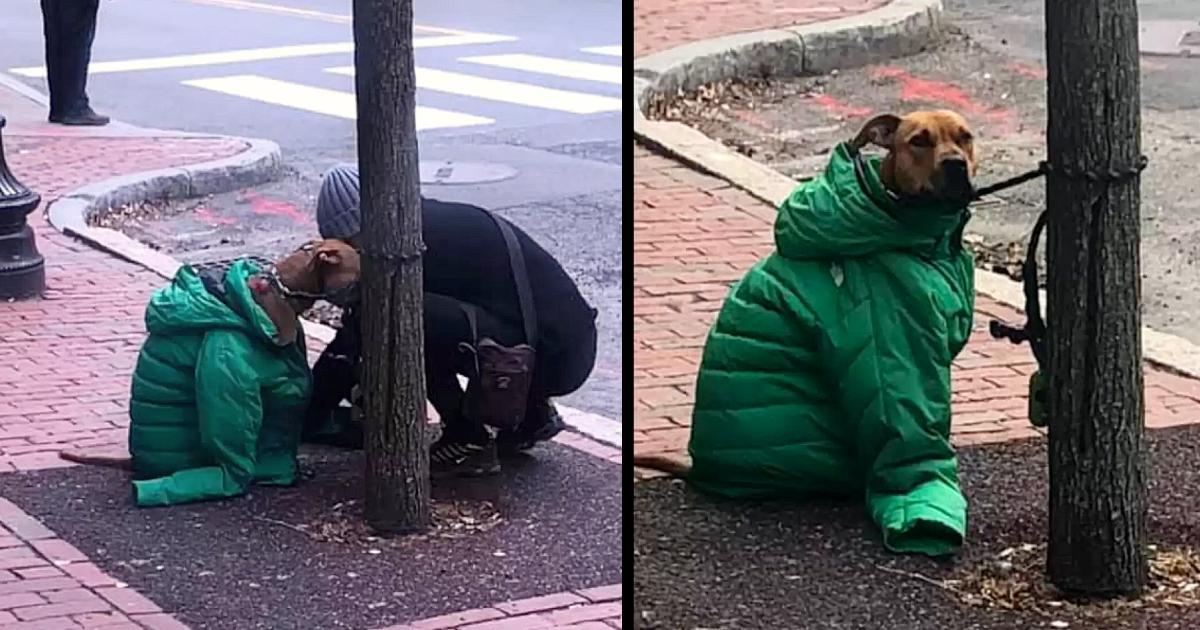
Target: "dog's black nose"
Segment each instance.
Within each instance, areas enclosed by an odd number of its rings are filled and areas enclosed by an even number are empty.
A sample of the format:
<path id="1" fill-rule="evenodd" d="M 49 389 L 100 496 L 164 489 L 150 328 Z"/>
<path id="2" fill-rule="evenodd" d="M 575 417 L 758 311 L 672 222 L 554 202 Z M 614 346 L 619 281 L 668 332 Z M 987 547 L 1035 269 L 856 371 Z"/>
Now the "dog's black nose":
<path id="1" fill-rule="evenodd" d="M 964 158 L 958 157 L 948 157 L 942 160 L 941 168 L 946 175 L 953 179 L 968 176 L 968 167 L 967 162 Z"/>
<path id="2" fill-rule="evenodd" d="M 969 198 L 973 193 L 973 188 L 970 178 L 968 163 L 964 158 L 953 156 L 942 159 L 939 166 L 940 176 L 935 179 L 936 185 L 942 196 L 949 199 Z"/>

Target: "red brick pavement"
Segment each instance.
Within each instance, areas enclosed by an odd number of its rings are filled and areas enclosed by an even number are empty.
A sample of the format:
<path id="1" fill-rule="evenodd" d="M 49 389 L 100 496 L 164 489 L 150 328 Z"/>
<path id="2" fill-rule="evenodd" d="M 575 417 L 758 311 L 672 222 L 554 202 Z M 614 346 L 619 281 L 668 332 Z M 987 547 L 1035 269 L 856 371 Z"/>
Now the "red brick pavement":
<path id="1" fill-rule="evenodd" d="M 799 25 L 858 14 L 885 6 L 889 0 L 638 0 L 634 3 L 634 51 L 637 56 L 660 51 L 682 44 L 737 33 Z"/>
<path id="2" fill-rule="evenodd" d="M 0 423 L 0 473 L 65 465 L 56 455 L 61 448 L 111 442 L 123 438 L 130 373 L 143 335 L 142 313 L 150 291 L 163 283 L 159 276 L 63 236 L 47 223 L 39 209 L 30 218 L 46 261 L 47 289 L 44 299 L 0 304 Z M 71 189 L 113 176 L 188 164 L 235 155 L 247 146 L 240 140 L 205 138 L 103 138 L 6 136 L 4 140 L 8 164 L 21 181 L 43 196 L 43 205 Z"/>
<path id="3" fill-rule="evenodd" d="M 728 285 L 773 247 L 770 207 L 719 179 L 698 173 L 638 146 L 635 150 L 634 220 L 634 445 L 637 453 L 680 453 L 686 449 L 695 376 L 705 336 L 725 296 Z M 1020 322 L 1019 313 L 983 295 L 977 297 L 976 326 L 965 351 L 956 359 L 952 376 L 954 412 L 953 439 L 959 445 L 1001 441 L 1035 436 L 1042 432 L 1029 425 L 1027 417 L 1027 386 L 1034 362 L 1028 347 L 991 339 L 986 326 L 991 317 Z M 1157 428 L 1200 421 L 1200 382 L 1148 367 L 1146 371 L 1147 426 Z"/>

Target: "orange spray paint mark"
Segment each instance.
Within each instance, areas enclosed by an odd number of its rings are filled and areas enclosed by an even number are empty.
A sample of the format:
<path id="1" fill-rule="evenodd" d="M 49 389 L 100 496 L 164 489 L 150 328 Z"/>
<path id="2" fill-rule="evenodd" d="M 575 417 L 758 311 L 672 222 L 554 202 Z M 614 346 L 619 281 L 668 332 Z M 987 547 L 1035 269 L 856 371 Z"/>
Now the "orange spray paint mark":
<path id="1" fill-rule="evenodd" d="M 198 219 L 207 224 L 213 226 L 218 226 L 231 225 L 237 223 L 237 219 L 230 217 L 218 216 L 211 210 L 205 207 L 197 207 L 194 212 Z"/>
<path id="2" fill-rule="evenodd" d="M 1043 68 L 1026 64 L 1014 63 L 1006 66 L 1007 69 L 1018 75 L 1033 79 L 1042 80 L 1047 79 L 1047 71 Z"/>
<path id="3" fill-rule="evenodd" d="M 937 104 L 970 116 L 982 117 L 995 126 L 998 133 L 1014 133 L 1017 129 L 1016 116 L 1012 109 L 986 106 L 978 102 L 958 86 L 945 82 L 917 77 L 900 68 L 894 67 L 880 67 L 871 72 L 876 78 L 888 78 L 896 80 L 900 85 L 900 99 L 907 102 L 917 101 Z"/>
<path id="4" fill-rule="evenodd" d="M 808 97 L 810 101 L 816 104 L 831 113 L 841 116 L 852 118 L 866 117 L 872 113 L 872 109 L 863 107 L 857 107 L 844 103 L 832 96 L 827 94 L 821 94 Z"/>
<path id="5" fill-rule="evenodd" d="M 254 214 L 270 216 L 279 216 L 289 219 L 298 224 L 311 224 L 314 219 L 301 211 L 293 204 L 279 200 L 267 199 L 256 193 L 247 193 L 242 200 L 249 203 Z"/>

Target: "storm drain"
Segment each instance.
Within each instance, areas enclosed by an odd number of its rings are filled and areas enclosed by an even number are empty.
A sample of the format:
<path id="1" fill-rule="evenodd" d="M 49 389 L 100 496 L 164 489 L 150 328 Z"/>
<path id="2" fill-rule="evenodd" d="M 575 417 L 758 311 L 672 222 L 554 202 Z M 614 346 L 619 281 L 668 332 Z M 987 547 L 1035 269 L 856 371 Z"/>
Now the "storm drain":
<path id="1" fill-rule="evenodd" d="M 439 161 L 423 161 L 419 163 L 420 179 L 421 184 L 448 185 L 455 185 L 489 183 L 498 182 L 515 177 L 518 173 L 516 169 L 502 164 L 477 162 Z"/>

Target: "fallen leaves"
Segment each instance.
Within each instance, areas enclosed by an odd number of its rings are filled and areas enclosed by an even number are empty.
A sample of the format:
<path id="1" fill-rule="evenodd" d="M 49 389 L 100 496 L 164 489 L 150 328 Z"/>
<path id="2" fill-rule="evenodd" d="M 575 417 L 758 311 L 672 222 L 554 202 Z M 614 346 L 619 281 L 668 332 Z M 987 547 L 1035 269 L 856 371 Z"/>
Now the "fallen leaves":
<path id="1" fill-rule="evenodd" d="M 939 579 L 889 567 L 877 567 L 883 571 L 919 580 L 942 589 L 966 605 L 995 610 L 1034 612 L 1048 618 L 1050 627 L 1067 628 L 1070 624 L 1060 618 L 1110 617 L 1134 610 L 1161 607 L 1185 607 L 1200 606 L 1200 553 L 1190 548 L 1160 548 L 1154 545 L 1149 546 L 1149 582 L 1146 592 L 1140 598 L 1120 598 L 1105 600 L 1091 600 L 1068 597 L 1048 582 L 1045 575 L 1045 544 L 1026 544 L 1007 548 L 983 561 L 962 567 L 948 579 Z"/>
<path id="2" fill-rule="evenodd" d="M 963 238 L 964 247 L 973 254 L 976 266 L 997 273 L 1007 276 L 1015 281 L 1021 281 L 1027 249 L 1025 241 L 1017 241 L 993 243 L 986 242 L 979 235 L 969 234 Z M 1044 287 L 1045 283 L 1045 265 L 1043 261 L 1038 267 L 1039 286 Z"/>
<path id="3" fill-rule="evenodd" d="M 432 506 L 432 524 L 427 532 L 403 537 L 383 538 L 375 534 L 365 522 L 359 502 L 354 500 L 335 504 L 326 515 L 305 524 L 296 524 L 256 515 L 255 520 L 281 526 L 305 535 L 318 542 L 365 547 L 365 554 L 380 555 L 382 550 L 433 538 L 452 539 L 461 538 L 489 531 L 502 523 L 503 518 L 498 509 L 489 501 L 435 501 Z"/>

